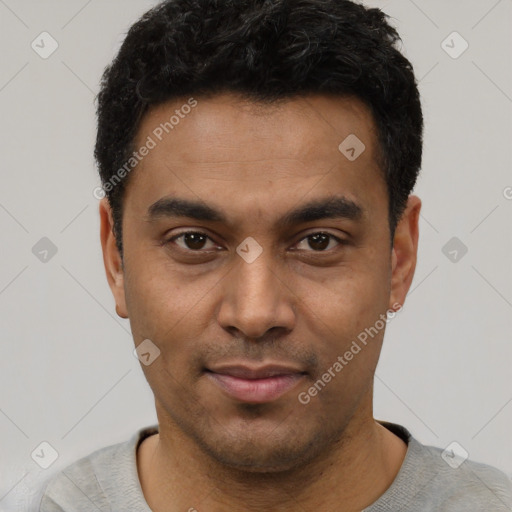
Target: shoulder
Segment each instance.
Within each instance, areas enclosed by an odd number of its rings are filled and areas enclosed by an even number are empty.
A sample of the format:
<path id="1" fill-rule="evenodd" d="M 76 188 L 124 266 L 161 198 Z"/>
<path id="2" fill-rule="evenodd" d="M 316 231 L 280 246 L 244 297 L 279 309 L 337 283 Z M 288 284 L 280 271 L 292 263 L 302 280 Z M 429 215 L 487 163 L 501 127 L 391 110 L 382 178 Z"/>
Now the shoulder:
<path id="1" fill-rule="evenodd" d="M 437 492 L 442 499 L 443 506 L 448 510 L 479 510 L 512 511 L 512 482 L 508 476 L 497 468 L 456 455 L 451 451 L 443 450 L 437 447 L 421 445 L 436 474 L 433 480 L 433 486 L 431 490 Z"/>
<path id="2" fill-rule="evenodd" d="M 136 460 L 136 447 L 143 438 L 154 433 L 155 427 L 147 427 L 138 431 L 127 441 L 101 448 L 69 465 L 49 479 L 46 483 L 40 504 L 40 512 L 66 512 L 87 510 L 110 511 L 112 503 L 116 503 L 123 499 L 129 499 L 130 495 L 139 493 Z"/>
<path id="3" fill-rule="evenodd" d="M 512 512 L 512 482 L 506 474 L 496 468 L 467 458 L 467 451 L 462 457 L 455 452 L 462 452 L 455 443 L 444 450 L 438 447 L 423 444 L 413 437 L 407 429 L 400 425 L 387 422 L 380 422 L 404 441 L 408 446 L 405 458 L 395 479 L 386 492 L 364 512 L 388 512 L 399 510 L 430 512 Z"/>

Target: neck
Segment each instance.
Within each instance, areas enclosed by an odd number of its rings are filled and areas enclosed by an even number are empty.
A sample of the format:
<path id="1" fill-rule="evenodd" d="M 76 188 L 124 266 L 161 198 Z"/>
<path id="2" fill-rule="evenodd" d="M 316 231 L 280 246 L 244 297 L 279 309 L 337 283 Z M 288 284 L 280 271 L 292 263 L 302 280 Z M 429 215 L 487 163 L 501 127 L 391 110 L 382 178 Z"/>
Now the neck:
<path id="1" fill-rule="evenodd" d="M 266 511 L 275 512 L 321 509 L 347 512 L 358 511 L 370 505 L 379 498 L 391 484 L 398 472 L 405 456 L 407 447 L 403 441 L 375 421 L 371 415 L 362 418 L 354 417 L 345 430 L 342 437 L 330 446 L 328 451 L 311 463 L 288 471 L 263 473 L 237 470 L 220 464 L 202 451 L 193 440 L 183 434 L 175 424 L 165 420 L 159 413 L 159 434 L 149 438 L 139 447 L 138 460 L 139 472 L 142 488 L 149 506 L 155 512 L 164 512 L 204 510 L 218 512 L 230 509 L 246 512 Z"/>

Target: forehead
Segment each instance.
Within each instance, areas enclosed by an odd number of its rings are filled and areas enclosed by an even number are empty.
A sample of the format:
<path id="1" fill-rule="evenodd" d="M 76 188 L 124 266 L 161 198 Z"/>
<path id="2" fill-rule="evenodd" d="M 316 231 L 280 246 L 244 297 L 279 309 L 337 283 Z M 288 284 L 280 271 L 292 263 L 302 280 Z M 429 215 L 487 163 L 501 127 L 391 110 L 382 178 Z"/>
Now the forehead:
<path id="1" fill-rule="evenodd" d="M 195 98 L 196 105 L 192 108 L 188 106 L 192 100 L 188 98 L 170 101 L 149 109 L 144 117 L 137 133 L 136 142 L 141 145 L 147 136 L 153 136 L 158 145 L 173 146 L 174 155 L 185 161 L 215 161 L 219 156 L 226 157 L 231 152 L 240 157 L 240 149 L 245 150 L 247 154 L 252 154 L 264 147 L 266 151 L 272 148 L 272 157 L 293 157 L 300 160 L 320 159 L 337 150 L 338 144 L 351 134 L 360 135 L 368 149 L 367 156 L 374 156 L 376 137 L 375 123 L 368 107 L 357 98 L 319 95 L 301 96 L 272 103 L 257 103 L 230 93 L 224 93 L 208 98 Z"/>
<path id="2" fill-rule="evenodd" d="M 125 198 L 136 199 L 141 208 L 166 195 L 178 195 L 212 203 L 217 197 L 224 206 L 235 205 L 242 196 L 247 209 L 252 202 L 260 203 L 272 197 L 275 202 L 268 205 L 272 210 L 278 206 L 278 201 L 288 198 L 296 201 L 302 195 L 308 194 L 310 199 L 330 193 L 338 192 L 358 203 L 371 200 L 372 193 L 386 193 L 379 164 L 379 157 L 375 124 L 368 108 L 360 101 L 352 97 L 304 96 L 269 105 L 252 102 L 230 94 L 223 94 L 210 98 L 184 98 L 162 104 L 149 110 L 141 122 L 135 141 L 135 148 L 142 148 L 150 139 L 152 148 L 140 161 L 130 177 Z"/>

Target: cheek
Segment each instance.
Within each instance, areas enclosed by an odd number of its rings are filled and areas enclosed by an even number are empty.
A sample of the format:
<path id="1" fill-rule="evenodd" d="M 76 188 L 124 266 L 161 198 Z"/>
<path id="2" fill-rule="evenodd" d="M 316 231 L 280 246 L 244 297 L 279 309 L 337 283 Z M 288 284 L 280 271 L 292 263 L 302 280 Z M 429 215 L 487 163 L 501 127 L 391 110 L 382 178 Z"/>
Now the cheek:
<path id="1" fill-rule="evenodd" d="M 137 343 L 147 338 L 153 341 L 161 350 L 168 366 L 179 372 L 186 368 L 186 363 L 193 355 L 194 347 L 198 340 L 202 339 L 211 321 L 211 312 L 208 308 L 211 302 L 208 296 L 214 289 L 216 280 L 187 278 L 161 264 L 151 265 L 145 258 L 145 264 L 140 266 L 136 272 L 129 273 L 125 283 L 127 305 L 132 331 Z"/>
<path id="2" fill-rule="evenodd" d="M 186 299 L 183 295 L 183 290 L 172 281 L 166 269 L 156 265 L 147 258 L 141 258 L 140 262 L 132 255 L 130 261 L 126 263 L 125 287 L 126 301 L 132 328 L 135 336 L 156 337 L 162 329 L 170 329 L 174 323 L 182 317 L 186 308 Z"/>
<path id="3" fill-rule="evenodd" d="M 205 328 L 201 321 L 205 314 L 202 310 L 203 304 L 194 292 L 195 287 L 180 285 L 163 276 L 158 277 L 146 275 L 142 272 L 136 276 L 132 275 L 128 283 L 129 302 L 128 307 L 132 332 L 137 344 L 148 338 L 160 349 L 159 356 L 149 365 L 141 365 L 147 381 L 159 402 L 188 410 L 188 405 L 182 398 L 188 395 L 193 379 L 191 364 L 197 351 L 197 340 L 203 339 L 201 335 Z"/>
<path id="4" fill-rule="evenodd" d="M 321 281 L 315 282 L 311 280 L 305 283 L 302 291 L 298 291 L 297 295 L 301 297 L 302 309 L 305 318 L 309 318 L 311 323 L 310 327 L 314 331 L 313 326 L 324 327 L 327 332 L 331 331 L 334 335 L 338 334 L 355 335 L 361 330 L 371 325 L 378 319 L 380 314 L 386 311 L 389 298 L 389 285 L 385 272 L 377 266 L 377 261 L 373 265 L 357 266 L 336 269 L 331 275 Z"/>
<path id="5" fill-rule="evenodd" d="M 363 381 L 370 383 L 379 356 L 386 324 L 382 317 L 386 312 L 390 293 L 383 275 L 376 262 L 372 265 L 361 265 L 357 268 L 340 268 L 336 275 L 316 283 L 310 281 L 301 295 L 302 299 L 298 314 L 305 331 L 312 339 L 307 341 L 318 357 L 318 373 L 312 380 L 316 381 L 324 376 L 329 382 L 318 403 L 328 404 L 329 400 L 351 400 L 350 396 L 359 393 Z"/>

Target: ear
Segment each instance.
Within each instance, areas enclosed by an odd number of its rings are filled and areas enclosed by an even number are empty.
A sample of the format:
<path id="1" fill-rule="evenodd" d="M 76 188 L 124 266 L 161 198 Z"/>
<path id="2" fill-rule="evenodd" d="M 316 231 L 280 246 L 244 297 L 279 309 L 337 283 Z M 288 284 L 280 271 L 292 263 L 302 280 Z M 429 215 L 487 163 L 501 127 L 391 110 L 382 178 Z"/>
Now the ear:
<path id="1" fill-rule="evenodd" d="M 392 265 L 391 288 L 389 305 L 389 309 L 397 311 L 403 305 L 414 276 L 417 258 L 417 254 L 419 231 L 419 218 L 421 207 L 421 201 L 418 196 L 411 195 L 408 199 L 406 208 L 396 227 L 393 243 L 392 254 Z"/>
<path id="2" fill-rule="evenodd" d="M 100 218 L 100 234 L 103 257 L 107 280 L 113 294 L 116 304 L 116 313 L 123 318 L 128 318 L 125 298 L 124 285 L 124 272 L 122 259 L 117 247 L 113 229 L 114 224 L 111 207 L 106 197 L 100 200 L 99 208 Z"/>

